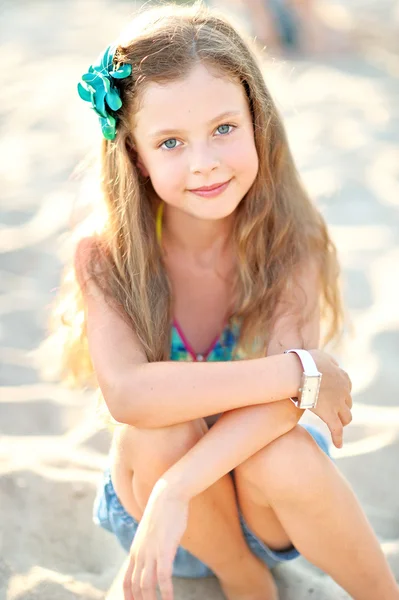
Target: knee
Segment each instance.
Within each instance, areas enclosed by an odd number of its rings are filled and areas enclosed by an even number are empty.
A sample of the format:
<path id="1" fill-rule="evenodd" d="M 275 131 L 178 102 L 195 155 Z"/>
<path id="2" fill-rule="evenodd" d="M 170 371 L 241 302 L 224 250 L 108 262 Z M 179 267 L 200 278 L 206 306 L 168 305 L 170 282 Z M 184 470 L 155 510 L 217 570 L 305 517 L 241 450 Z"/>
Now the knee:
<path id="1" fill-rule="evenodd" d="M 325 494 L 327 489 L 327 479 L 331 466 L 328 458 L 308 432 L 302 427 L 298 425 L 290 431 L 265 447 L 236 468 L 236 476 L 262 490 L 270 504 L 274 502 L 291 502 L 297 506 L 301 501 L 306 503 Z"/>
<path id="2" fill-rule="evenodd" d="M 201 439 L 208 429 L 204 419 L 197 419 L 192 421 L 182 423 L 162 428 L 156 428 L 148 429 L 126 426 L 120 433 L 124 454 L 128 454 L 131 470 L 137 474 L 140 474 L 140 478 L 151 479 L 157 478 L 181 458 Z"/>
<path id="3" fill-rule="evenodd" d="M 145 442 L 147 448 L 150 455 L 155 451 L 155 455 L 164 462 L 166 462 L 168 467 L 173 464 L 187 453 L 203 436 L 207 430 L 205 421 L 202 418 L 166 427 L 152 430 L 144 429 L 139 430 L 139 435 Z"/>

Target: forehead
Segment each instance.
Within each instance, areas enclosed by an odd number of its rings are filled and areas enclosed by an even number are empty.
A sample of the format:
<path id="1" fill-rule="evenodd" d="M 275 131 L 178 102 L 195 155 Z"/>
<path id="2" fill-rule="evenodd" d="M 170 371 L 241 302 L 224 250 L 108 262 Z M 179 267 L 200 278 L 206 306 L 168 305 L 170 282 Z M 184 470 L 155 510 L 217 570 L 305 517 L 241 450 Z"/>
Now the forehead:
<path id="1" fill-rule="evenodd" d="M 243 86 L 239 83 L 219 74 L 219 75 L 202 65 L 197 65 L 186 78 L 164 84 L 152 82 L 145 88 L 140 101 L 140 107 L 135 116 L 135 131 L 141 135 L 147 135 L 159 129 L 174 127 L 181 129 L 191 129 L 193 124 L 206 125 L 216 116 L 226 111 L 240 111 L 244 115 L 249 115 L 249 107 Z"/>

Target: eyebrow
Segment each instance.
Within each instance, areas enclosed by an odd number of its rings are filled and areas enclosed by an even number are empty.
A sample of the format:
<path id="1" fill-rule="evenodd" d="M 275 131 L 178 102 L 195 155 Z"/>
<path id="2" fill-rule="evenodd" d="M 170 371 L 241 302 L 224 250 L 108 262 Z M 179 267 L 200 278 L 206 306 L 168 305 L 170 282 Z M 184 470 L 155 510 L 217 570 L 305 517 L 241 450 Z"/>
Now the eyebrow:
<path id="1" fill-rule="evenodd" d="M 169 135 L 177 133 L 185 133 L 185 130 L 181 129 L 165 129 L 152 132 L 149 135 L 150 138 L 156 138 L 165 135 Z M 215 122 L 227 117 L 242 115 L 242 111 L 236 110 L 234 111 L 226 111 L 217 116 L 211 120 L 208 124 L 209 126 Z"/>

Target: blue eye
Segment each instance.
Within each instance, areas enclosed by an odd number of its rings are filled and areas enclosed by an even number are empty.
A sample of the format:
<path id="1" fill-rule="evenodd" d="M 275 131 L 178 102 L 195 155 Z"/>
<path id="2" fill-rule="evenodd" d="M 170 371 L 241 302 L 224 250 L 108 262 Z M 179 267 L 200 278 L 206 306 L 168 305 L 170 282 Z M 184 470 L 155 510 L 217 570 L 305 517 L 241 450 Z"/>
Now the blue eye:
<path id="1" fill-rule="evenodd" d="M 220 130 L 223 127 L 228 127 L 226 128 L 232 127 L 234 126 L 227 124 L 223 124 L 216 129 Z M 230 133 L 229 131 L 226 132 L 226 130 L 224 133 Z"/>
<path id="2" fill-rule="evenodd" d="M 172 138 L 167 140 L 161 145 L 165 144 L 165 145 L 169 143 L 167 142 L 174 142 L 178 141 L 174 138 Z M 173 149 L 177 146 L 167 146 L 168 149 Z"/>

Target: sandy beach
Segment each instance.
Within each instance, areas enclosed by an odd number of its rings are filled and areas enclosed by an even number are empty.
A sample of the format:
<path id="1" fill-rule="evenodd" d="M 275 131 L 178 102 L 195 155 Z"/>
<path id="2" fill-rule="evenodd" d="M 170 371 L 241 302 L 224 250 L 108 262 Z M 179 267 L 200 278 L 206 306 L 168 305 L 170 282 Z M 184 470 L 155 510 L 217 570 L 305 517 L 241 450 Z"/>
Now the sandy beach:
<path id="1" fill-rule="evenodd" d="M 2 182 L 0 216 L 0 600 L 98 600 L 105 594 L 126 556 L 112 536 L 94 525 L 91 518 L 94 495 L 106 461 L 111 435 L 94 420 L 95 397 L 90 391 L 71 390 L 39 376 L 36 352 L 45 336 L 50 309 L 57 292 L 62 267 L 69 254 L 68 229 L 76 195 L 82 193 L 73 171 L 99 138 L 98 122 L 75 92 L 78 80 L 98 54 L 117 34 L 138 3 L 120 0 L 70 0 L 0 2 L 2 65 L 2 85 L 0 89 L 0 178 Z M 292 150 L 304 182 L 329 224 L 342 262 L 345 299 L 353 328 L 336 357 L 353 378 L 353 422 L 345 430 L 344 448 L 332 452 L 339 468 L 354 489 L 399 580 L 399 419 L 397 369 L 399 350 L 398 276 L 399 252 L 399 50 L 393 31 L 399 31 L 399 11 L 394 0 L 375 1 L 362 8 L 361 0 L 326 2 L 331 20 L 347 31 L 356 26 L 355 50 L 337 55 L 270 60 L 265 63 L 265 77 L 284 117 Z M 350 597 L 327 576 L 302 557 L 274 570 L 281 600 L 343 600 Z M 216 578 L 199 581 L 174 579 L 177 600 L 223 600 Z M 306 417 L 325 431 L 324 424 L 311 416 Z M 55 356 L 48 355 L 49 369 Z"/>

